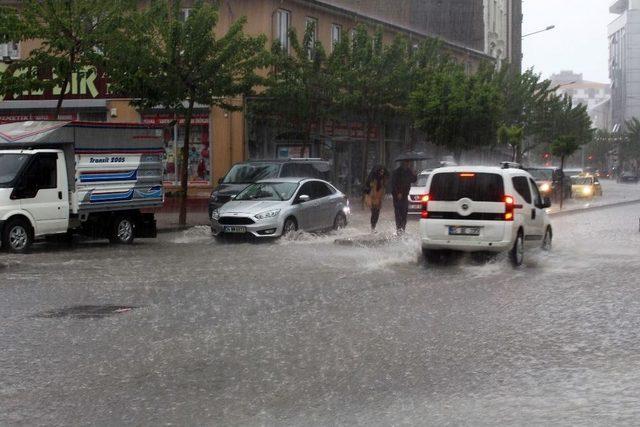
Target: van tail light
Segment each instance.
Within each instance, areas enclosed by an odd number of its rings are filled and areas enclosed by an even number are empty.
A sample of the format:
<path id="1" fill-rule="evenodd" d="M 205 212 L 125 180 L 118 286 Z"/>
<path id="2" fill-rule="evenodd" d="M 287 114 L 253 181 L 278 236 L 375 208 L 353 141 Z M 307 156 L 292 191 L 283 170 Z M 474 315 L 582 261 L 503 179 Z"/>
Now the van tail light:
<path id="1" fill-rule="evenodd" d="M 515 203 L 515 199 L 511 196 L 507 195 L 505 196 L 504 197 L 505 209 L 504 220 L 507 221 L 514 221 L 515 211 L 516 206 Z"/>
<path id="2" fill-rule="evenodd" d="M 423 195 L 420 200 L 421 200 L 422 205 L 421 218 L 423 219 L 427 219 L 428 217 L 428 203 L 430 198 L 429 195 Z"/>

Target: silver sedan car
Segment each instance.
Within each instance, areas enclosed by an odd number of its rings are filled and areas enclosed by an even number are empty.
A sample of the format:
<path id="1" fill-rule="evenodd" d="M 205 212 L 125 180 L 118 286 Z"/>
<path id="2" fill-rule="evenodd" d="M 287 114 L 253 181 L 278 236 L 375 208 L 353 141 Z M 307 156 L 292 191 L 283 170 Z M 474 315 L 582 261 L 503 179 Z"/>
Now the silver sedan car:
<path id="1" fill-rule="evenodd" d="M 211 217 L 211 230 L 216 237 L 225 234 L 250 234 L 256 237 L 277 237 L 299 230 L 311 232 L 346 227 L 350 213 L 348 198 L 328 182 L 316 179 L 298 178 L 280 178 L 260 181 L 247 187 L 232 200 L 212 212 Z"/>

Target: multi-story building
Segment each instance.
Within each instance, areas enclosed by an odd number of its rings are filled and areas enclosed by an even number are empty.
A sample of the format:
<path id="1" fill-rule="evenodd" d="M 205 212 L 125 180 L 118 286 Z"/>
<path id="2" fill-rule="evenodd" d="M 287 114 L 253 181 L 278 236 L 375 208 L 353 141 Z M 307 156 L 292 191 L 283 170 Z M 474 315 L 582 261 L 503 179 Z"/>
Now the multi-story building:
<path id="1" fill-rule="evenodd" d="M 361 12 L 379 19 L 400 23 L 417 31 L 433 35 L 453 43 L 458 43 L 471 48 L 484 51 L 500 63 L 504 61 L 510 62 L 520 69 L 522 54 L 521 50 L 522 24 L 522 0 L 412 0 L 391 2 L 387 0 L 327 0 L 327 2 L 347 9 Z"/>
<path id="2" fill-rule="evenodd" d="M 617 0 L 610 6 L 610 12 L 618 15 L 616 19 L 608 25 L 609 49 L 609 70 L 611 82 L 611 112 L 612 130 L 617 131 L 623 130 L 625 121 L 635 117 L 640 118 L 640 0 Z"/>
<path id="3" fill-rule="evenodd" d="M 484 0 L 484 17 L 485 37 L 484 42 L 485 52 L 496 59 L 499 65 L 505 61 L 513 64 L 516 69 L 520 71 L 522 59 L 522 46 L 521 42 L 522 34 L 522 0 Z"/>
<path id="4" fill-rule="evenodd" d="M 370 8 L 375 1 L 319 0 L 220 0 L 220 15 L 216 32 L 224 33 L 234 21 L 243 16 L 247 18 L 246 32 L 253 35 L 266 34 L 269 44 L 277 40 L 288 46 L 288 30 L 294 28 L 300 33 L 304 32 L 308 22 L 314 21 L 318 40 L 329 47 L 360 24 L 383 30 L 385 40 L 391 40 L 397 33 L 417 41 L 434 34 L 413 15 L 391 14 L 392 8 L 374 10 Z M 274 134 L 258 136 L 248 126 L 243 111 L 225 111 L 214 107 L 199 104 L 193 123 L 191 151 L 188 164 L 191 189 L 205 192 L 236 162 L 252 157 L 270 157 L 295 155 L 301 143 L 294 136 Z M 140 112 L 129 105 L 129 100 L 110 93 L 108 83 L 103 77 L 89 73 L 74 75 L 68 89 L 68 94 L 62 106 L 62 119 L 126 122 L 141 122 L 167 124 L 174 120 L 169 112 L 162 109 Z M 11 99 L 0 99 L 0 120 L 39 119 L 53 118 L 57 95 L 61 89 L 55 87 L 53 91 L 25 93 Z M 343 123 L 317 135 L 313 155 L 327 154 L 321 151 L 322 147 L 332 147 L 333 153 L 342 142 L 363 141 L 362 128 L 358 123 Z M 179 175 L 178 170 L 183 137 L 182 120 L 178 118 L 178 123 L 172 128 L 166 130 L 166 149 L 165 178 L 168 186 L 176 185 Z M 464 36 L 444 40 L 442 46 L 454 58 L 472 68 L 482 61 L 491 59 L 484 51 L 482 44 L 465 43 Z M 452 10 L 448 3 L 469 3 L 457 0 L 449 2 L 435 1 L 443 6 L 437 27 L 463 36 L 467 31 L 470 23 L 454 15 L 446 15 Z M 30 41 L 25 43 L 0 45 L 0 72 L 6 67 L 6 63 L 29 53 L 38 41 Z M 191 1 L 184 0 L 184 16 L 188 15 Z M 472 30 L 467 40 L 473 41 L 479 32 Z M 0 4 L 16 4 L 16 0 L 0 0 Z M 238 99 L 234 103 L 242 107 L 248 100 Z M 445 25 L 447 16 L 453 20 L 450 25 Z M 379 138 L 384 142 L 385 136 L 378 131 Z M 417 5 L 422 2 L 407 0 L 411 4 Z"/>
<path id="5" fill-rule="evenodd" d="M 585 105 L 587 109 L 594 126 L 599 129 L 609 129 L 610 125 L 610 116 L 609 112 L 611 93 L 611 85 L 607 83 L 603 83 L 583 80 L 583 74 L 578 74 L 571 71 L 562 71 L 562 72 L 552 75 L 550 79 L 553 85 L 557 86 L 556 93 L 560 95 L 567 95 L 571 97 L 574 105 Z"/>

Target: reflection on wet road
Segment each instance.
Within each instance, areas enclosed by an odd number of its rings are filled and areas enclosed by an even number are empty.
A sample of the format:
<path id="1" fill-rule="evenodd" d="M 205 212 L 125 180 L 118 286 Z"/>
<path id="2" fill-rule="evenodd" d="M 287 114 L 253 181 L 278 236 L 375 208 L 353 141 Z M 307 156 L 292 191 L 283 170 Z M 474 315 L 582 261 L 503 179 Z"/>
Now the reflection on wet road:
<path id="1" fill-rule="evenodd" d="M 415 222 L 406 236 L 381 247 L 361 248 L 334 245 L 335 236 L 300 236 L 295 240 L 257 244 L 238 242 L 218 243 L 211 238 L 206 227 L 161 236 L 157 241 L 142 241 L 131 247 L 112 247 L 101 242 L 81 243 L 72 248 L 40 244 L 30 256 L 1 255 L 0 262 L 0 379 L 0 424 L 117 424 L 244 425 L 537 424 L 577 424 L 632 423 L 640 417 L 640 234 L 638 230 L 640 204 L 556 218 L 554 250 L 551 254 L 529 253 L 525 267 L 514 271 L 503 258 L 482 265 L 464 258 L 453 265 L 429 267 L 420 260 Z M 103 316 L 75 316 L 78 306 L 108 313 Z M 358 235 L 363 230 L 350 229 L 338 236 Z M 41 316 L 71 309 L 71 315 Z"/>

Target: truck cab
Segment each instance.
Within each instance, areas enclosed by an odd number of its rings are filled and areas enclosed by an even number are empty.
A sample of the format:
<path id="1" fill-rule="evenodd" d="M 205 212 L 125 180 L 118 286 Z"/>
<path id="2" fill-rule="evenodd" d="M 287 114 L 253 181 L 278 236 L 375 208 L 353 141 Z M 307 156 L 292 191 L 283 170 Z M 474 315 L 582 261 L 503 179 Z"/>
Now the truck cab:
<path id="1" fill-rule="evenodd" d="M 0 187 L 0 229 L 11 228 L 3 236 L 3 243 L 18 251 L 29 240 L 25 233 L 31 234 L 31 238 L 44 235 L 66 233 L 69 228 L 69 188 L 64 154 L 62 150 L 12 150 L 0 151 Z M 13 224 L 5 224 L 9 219 Z"/>

